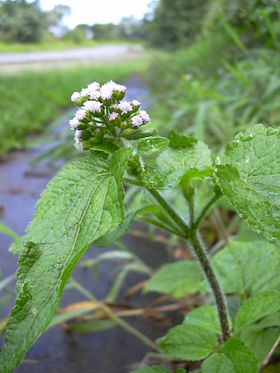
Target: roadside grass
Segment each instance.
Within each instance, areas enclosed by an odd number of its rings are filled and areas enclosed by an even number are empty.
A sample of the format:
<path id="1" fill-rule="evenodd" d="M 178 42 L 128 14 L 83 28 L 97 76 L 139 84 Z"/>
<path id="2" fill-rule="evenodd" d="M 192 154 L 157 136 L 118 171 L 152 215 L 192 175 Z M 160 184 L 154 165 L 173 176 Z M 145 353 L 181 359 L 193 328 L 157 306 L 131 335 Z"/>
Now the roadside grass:
<path id="1" fill-rule="evenodd" d="M 237 53 L 235 44 L 230 42 L 227 37 L 222 36 L 218 38 L 202 39 L 189 47 L 179 50 L 171 55 L 163 53 L 154 55 L 154 59 L 145 77 L 155 104 L 151 115 L 153 119 L 153 126 L 159 129 L 162 135 L 166 135 L 170 130 L 175 130 L 185 135 L 195 137 L 206 142 L 213 149 L 220 150 L 235 134 L 256 123 L 272 126 L 280 126 L 280 103 L 274 98 L 279 96 L 280 88 L 279 52 L 272 49 L 264 48 L 255 49 Z"/>
<path id="2" fill-rule="evenodd" d="M 147 68 L 148 60 L 146 56 L 118 63 L 90 66 L 78 65 L 74 67 L 62 69 L 56 69 L 48 71 L 31 71 L 19 73 L 15 75 L 0 75 L 0 93 L 1 97 L 0 104 L 1 119 L 0 124 L 0 156 L 13 149 L 19 149 L 24 147 L 26 143 L 26 137 L 31 134 L 38 133 L 44 130 L 49 123 L 65 110 L 73 105 L 69 100 L 72 92 L 86 86 L 91 82 L 96 80 L 100 82 L 104 82 L 108 80 L 122 81 L 131 75 L 139 73 Z"/>

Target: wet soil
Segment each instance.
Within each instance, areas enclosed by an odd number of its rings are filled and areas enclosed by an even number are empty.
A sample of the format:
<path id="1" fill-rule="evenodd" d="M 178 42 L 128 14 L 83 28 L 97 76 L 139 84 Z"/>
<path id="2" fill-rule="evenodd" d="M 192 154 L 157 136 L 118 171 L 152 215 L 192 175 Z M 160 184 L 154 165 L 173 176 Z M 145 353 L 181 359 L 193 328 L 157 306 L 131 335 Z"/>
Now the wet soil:
<path id="1" fill-rule="evenodd" d="M 88 373 L 127 373 L 139 363 L 153 349 L 120 327 L 95 333 L 70 335 L 60 326 L 55 326 L 43 334 L 27 354 L 22 364 L 16 369 L 14 373 L 75 373 L 79 372 Z M 0 220 L 20 235 L 24 234 L 25 229 L 32 218 L 35 211 L 35 204 L 48 182 L 54 175 L 57 170 L 45 160 L 31 167 L 30 162 L 49 146 L 42 144 L 23 151 L 15 151 L 8 154 L 7 158 L 0 163 Z M 91 269 L 83 269 L 79 264 L 74 270 L 73 277 L 100 300 L 104 300 L 115 280 L 116 274 L 116 263 L 109 261 L 103 261 L 100 265 L 98 271 L 98 282 L 94 277 Z M 148 238 L 140 238 L 129 233 L 122 240 L 125 245 L 150 266 L 154 268 L 169 260 L 168 250 L 162 243 L 151 242 Z M 134 327 L 139 329 L 153 340 L 161 336 L 175 323 L 179 322 L 176 313 L 170 313 L 163 319 L 157 320 L 142 316 L 127 319 Z M 148 306 L 158 296 L 154 294 L 142 295 L 138 290 L 129 300 L 125 298 L 126 291 L 134 285 L 146 279 L 145 275 L 129 274 L 117 300 L 135 308 Z M 2 271 L 3 278 L 14 273 L 17 267 L 17 256 L 10 253 L 8 248 L 12 240 L 7 236 L 0 233 L 0 267 Z M 136 98 L 143 102 L 143 98 L 147 94 L 147 90 L 137 78 L 131 78 L 126 83 L 128 87 L 129 99 Z M 61 307 L 86 299 L 75 290 L 69 289 L 64 292 L 61 303 Z M 92 246 L 81 260 L 94 258 L 104 250 Z M 0 319 L 6 316 L 13 305 L 9 303 L 4 307 L 0 308 Z M 68 124 L 68 119 L 59 123 L 59 128 L 66 128 Z M 110 250 L 116 248 L 112 246 L 105 250 Z M 49 137 L 55 136 L 55 130 Z"/>

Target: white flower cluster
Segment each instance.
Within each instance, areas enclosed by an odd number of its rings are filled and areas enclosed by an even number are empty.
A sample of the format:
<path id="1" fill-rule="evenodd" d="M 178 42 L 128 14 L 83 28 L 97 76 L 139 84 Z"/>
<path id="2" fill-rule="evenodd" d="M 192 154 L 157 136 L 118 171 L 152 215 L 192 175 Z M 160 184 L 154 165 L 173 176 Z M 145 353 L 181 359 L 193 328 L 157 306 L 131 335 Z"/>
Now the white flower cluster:
<path id="1" fill-rule="evenodd" d="M 125 131 L 139 127 L 150 122 L 150 118 L 147 112 L 140 109 L 141 103 L 136 100 L 128 101 L 124 100 L 126 90 L 126 86 L 110 81 L 102 85 L 96 82 L 90 84 L 79 92 L 74 92 L 71 96 L 71 101 L 80 107 L 69 122 L 71 129 L 75 130 L 76 145 L 82 149 L 90 148 L 90 143 L 94 143 L 101 142 L 105 136 L 113 137 L 114 134 L 122 135 Z"/>

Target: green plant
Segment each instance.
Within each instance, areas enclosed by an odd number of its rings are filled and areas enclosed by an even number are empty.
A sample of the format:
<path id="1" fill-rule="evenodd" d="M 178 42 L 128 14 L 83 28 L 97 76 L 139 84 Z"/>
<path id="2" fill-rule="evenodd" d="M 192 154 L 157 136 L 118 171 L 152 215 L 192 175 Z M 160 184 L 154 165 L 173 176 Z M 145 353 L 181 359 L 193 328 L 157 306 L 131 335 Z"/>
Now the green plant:
<path id="1" fill-rule="evenodd" d="M 159 118 L 155 124 L 163 133 L 167 134 L 171 128 L 185 135 L 192 136 L 204 141 L 213 149 L 218 150 L 222 147 L 239 132 L 256 123 L 266 122 L 270 127 L 279 124 L 280 115 L 278 102 L 273 98 L 278 94 L 280 87 L 278 59 L 276 53 L 260 50 L 254 52 L 251 56 L 237 63 L 233 64 L 224 61 L 220 67 L 220 71 L 216 74 L 211 74 L 206 78 L 203 72 L 193 73 L 181 73 L 180 77 L 173 74 L 168 78 L 172 88 L 161 93 L 156 91 L 155 95 L 161 99 L 156 103 L 155 114 Z M 167 123 L 162 127 L 161 122 Z M 173 85 L 171 82 L 173 77 Z"/>
<path id="2" fill-rule="evenodd" d="M 201 373 L 229 372 L 258 373 L 265 356 L 275 350 L 275 343 L 279 336 L 280 286 L 279 267 L 280 178 L 279 171 L 280 132 L 278 128 L 255 125 L 238 134 L 218 155 L 212 153 L 206 144 L 198 139 L 170 132 L 167 137 L 158 136 L 155 130 L 148 125 L 150 119 L 137 100 L 124 101 L 126 87 L 111 81 L 101 86 L 95 82 L 71 96 L 72 101 L 80 106 L 70 124 L 75 133 L 76 145 L 79 149 L 88 151 L 88 155 L 63 167 L 49 184 L 37 204 L 37 211 L 22 242 L 17 244 L 14 250 L 20 253 L 17 287 L 18 296 L 7 327 L 6 342 L 0 354 L 1 373 L 11 372 L 20 362 L 25 353 L 52 321 L 65 286 L 76 264 L 91 244 L 102 247 L 114 242 L 126 233 L 135 219 L 141 219 L 185 240 L 194 253 L 194 260 L 166 264 L 148 281 L 145 291 L 154 290 L 170 294 L 176 298 L 199 292 L 206 295 L 207 303 L 187 314 L 183 324 L 170 329 L 167 334 L 157 341 L 160 350 L 166 357 L 202 361 Z M 264 235 L 265 239 L 254 236 L 254 241 L 231 240 L 223 250 L 210 258 L 200 227 L 217 203 L 224 200 L 256 233 Z M 138 190 L 131 203 L 127 200 L 125 186 L 131 185 Z M 163 367 L 152 367 L 138 370 L 138 372 L 167 372 Z M 115 321 L 114 314 L 98 305 Z M 132 331 L 128 324 L 121 323 L 127 330 Z"/>

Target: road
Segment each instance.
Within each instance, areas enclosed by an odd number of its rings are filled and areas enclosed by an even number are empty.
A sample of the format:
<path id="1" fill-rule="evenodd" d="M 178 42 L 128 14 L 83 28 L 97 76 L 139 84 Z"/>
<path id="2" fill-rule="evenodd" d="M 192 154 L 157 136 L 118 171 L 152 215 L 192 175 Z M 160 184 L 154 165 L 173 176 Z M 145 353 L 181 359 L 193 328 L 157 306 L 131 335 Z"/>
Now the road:
<path id="1" fill-rule="evenodd" d="M 117 44 L 115 45 L 101 45 L 96 47 L 80 48 L 57 51 L 52 51 L 32 52 L 0 54 L 0 68 L 1 72 L 8 72 L 20 69 L 34 69 L 37 67 L 42 67 L 42 63 L 46 67 L 64 67 L 65 65 L 81 63 L 104 63 L 113 61 L 119 61 L 132 58 L 142 53 L 142 48 L 138 46 L 130 46 L 123 44 Z"/>

